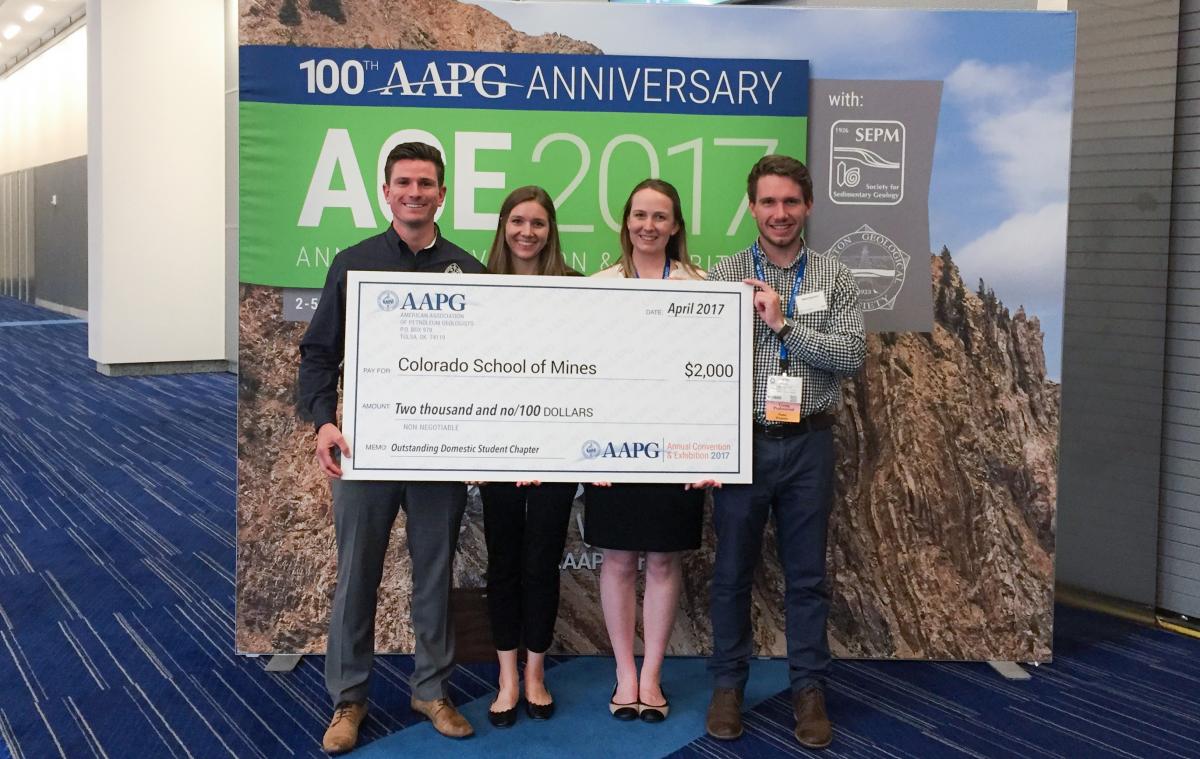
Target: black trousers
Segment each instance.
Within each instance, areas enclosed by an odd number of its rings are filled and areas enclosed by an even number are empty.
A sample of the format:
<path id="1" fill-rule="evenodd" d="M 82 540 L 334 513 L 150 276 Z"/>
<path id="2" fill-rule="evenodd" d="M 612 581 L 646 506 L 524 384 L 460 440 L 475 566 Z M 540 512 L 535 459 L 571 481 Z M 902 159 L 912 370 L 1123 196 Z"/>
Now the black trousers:
<path id="1" fill-rule="evenodd" d="M 488 604 L 494 643 L 498 651 L 516 650 L 522 643 L 529 652 L 543 653 L 550 647 L 559 604 L 559 571 L 572 505 L 577 488 L 575 483 L 546 483 L 539 486 L 518 487 L 511 483 L 493 483 L 481 487 L 488 558 L 487 580 Z"/>

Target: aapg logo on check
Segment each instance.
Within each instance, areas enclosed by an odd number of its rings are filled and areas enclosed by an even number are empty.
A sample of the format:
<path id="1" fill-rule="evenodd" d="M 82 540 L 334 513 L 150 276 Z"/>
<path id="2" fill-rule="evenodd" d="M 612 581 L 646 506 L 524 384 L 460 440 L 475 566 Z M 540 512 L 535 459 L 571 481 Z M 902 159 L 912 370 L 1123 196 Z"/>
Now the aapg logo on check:
<path id="1" fill-rule="evenodd" d="M 466 296 L 462 293 L 431 292 L 421 293 L 408 292 L 402 297 L 394 291 L 389 289 L 381 292 L 377 298 L 377 304 L 382 311 L 402 310 L 423 311 L 441 311 L 445 310 L 459 312 L 466 309 Z"/>
<path id="2" fill-rule="evenodd" d="M 826 251 L 826 255 L 835 257 L 852 271 L 859 289 L 859 304 L 862 311 L 892 310 L 903 286 L 910 256 L 885 235 L 864 224 L 857 230 L 840 238 Z"/>
<path id="3" fill-rule="evenodd" d="M 655 441 L 643 442 L 639 441 L 613 442 L 600 443 L 594 440 L 588 440 L 582 445 L 581 452 L 584 459 L 609 458 L 658 458 L 661 454 L 661 445 Z"/>
<path id="4" fill-rule="evenodd" d="M 385 290 L 380 292 L 377 298 L 377 303 L 380 309 L 386 312 L 395 310 L 400 304 L 399 298 L 395 292 L 391 290 Z"/>

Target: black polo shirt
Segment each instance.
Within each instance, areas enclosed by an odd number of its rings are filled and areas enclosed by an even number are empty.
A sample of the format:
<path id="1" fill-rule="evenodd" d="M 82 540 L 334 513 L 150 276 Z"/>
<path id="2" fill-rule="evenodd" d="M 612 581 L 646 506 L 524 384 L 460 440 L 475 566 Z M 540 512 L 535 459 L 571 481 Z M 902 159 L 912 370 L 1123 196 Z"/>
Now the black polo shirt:
<path id="1" fill-rule="evenodd" d="M 433 245 L 414 253 L 390 224 L 385 231 L 338 253 L 331 264 L 318 306 L 300 345 L 301 358 L 298 381 L 298 410 L 302 418 L 311 419 L 318 430 L 325 423 L 337 423 L 338 382 L 344 355 L 347 271 L 483 273 L 486 268 L 470 254 L 442 237 L 439 228 Z"/>

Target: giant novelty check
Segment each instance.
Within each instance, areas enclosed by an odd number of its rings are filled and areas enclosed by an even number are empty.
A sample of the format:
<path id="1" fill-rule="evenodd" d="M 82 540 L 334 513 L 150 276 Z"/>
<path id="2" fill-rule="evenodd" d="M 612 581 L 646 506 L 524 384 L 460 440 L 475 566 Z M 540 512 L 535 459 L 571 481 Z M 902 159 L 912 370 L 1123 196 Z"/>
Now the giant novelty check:
<path id="1" fill-rule="evenodd" d="M 352 452 L 342 463 L 345 478 L 375 480 L 592 481 L 686 483 L 709 478 L 732 484 L 751 482 L 752 288 L 740 283 L 594 278 L 349 272 L 347 299 L 343 430 Z"/>

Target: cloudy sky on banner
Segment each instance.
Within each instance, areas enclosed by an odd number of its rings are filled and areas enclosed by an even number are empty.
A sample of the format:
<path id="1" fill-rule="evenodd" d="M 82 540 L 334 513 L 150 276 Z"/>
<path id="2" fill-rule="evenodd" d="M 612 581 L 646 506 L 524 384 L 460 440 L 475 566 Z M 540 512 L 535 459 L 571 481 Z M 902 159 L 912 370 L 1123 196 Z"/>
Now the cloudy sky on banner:
<path id="1" fill-rule="evenodd" d="M 971 285 L 981 278 L 1013 308 L 1020 304 L 1059 332 L 1057 306 L 1062 303 L 1069 171 L 1072 82 L 1069 72 L 1044 77 L 1027 65 L 984 64 L 974 59 L 963 63 L 946 79 L 944 97 L 964 113 L 970 140 L 991 168 L 985 208 L 1001 212 L 1007 207 L 1009 215 L 980 234 L 977 227 L 964 226 L 960 233 L 967 242 L 951 247 L 964 273 L 972 273 Z M 970 181 L 958 171 L 958 180 L 965 185 Z"/>
<path id="2" fill-rule="evenodd" d="M 934 253 L 948 246 L 972 290 L 981 277 L 1014 312 L 1019 305 L 1040 319 L 1045 335 L 1048 373 L 1060 377 L 1063 286 L 1074 41 L 1073 16 L 1064 13 L 797 9 L 754 7 L 647 6 L 570 3 L 568 12 L 549 14 L 537 3 L 479 3 L 526 34 L 556 32 L 593 43 L 609 54 L 701 55 L 716 57 L 744 57 L 750 49 L 759 57 L 808 59 L 813 79 L 941 80 L 944 84 L 930 197 L 930 243 Z"/>

